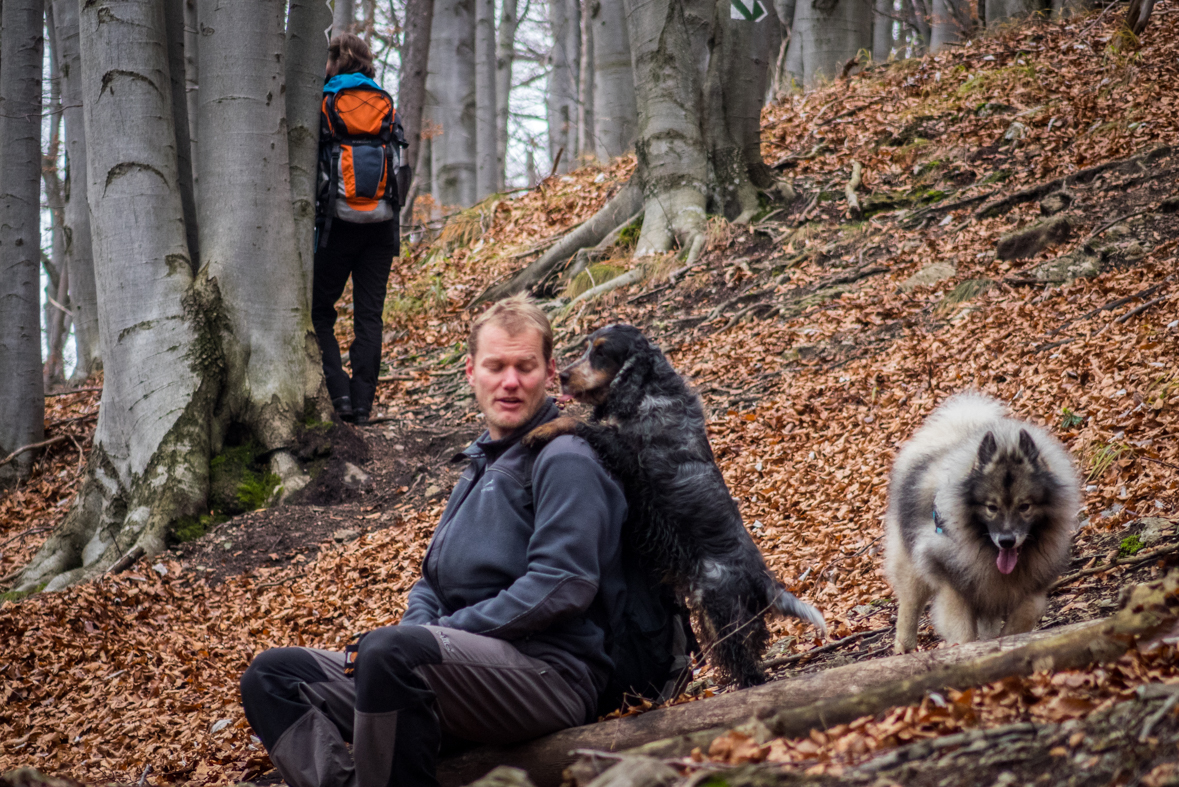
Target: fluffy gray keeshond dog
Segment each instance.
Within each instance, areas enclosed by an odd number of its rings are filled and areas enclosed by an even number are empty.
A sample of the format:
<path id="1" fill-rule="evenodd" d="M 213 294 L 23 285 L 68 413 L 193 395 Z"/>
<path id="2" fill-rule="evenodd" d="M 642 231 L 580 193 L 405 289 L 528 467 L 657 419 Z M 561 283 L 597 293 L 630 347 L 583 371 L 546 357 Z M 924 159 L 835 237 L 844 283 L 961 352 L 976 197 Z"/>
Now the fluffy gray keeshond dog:
<path id="1" fill-rule="evenodd" d="M 940 636 L 954 644 L 1031 631 L 1045 611 L 1048 589 L 1066 565 L 1080 503 L 1079 481 L 1073 462 L 1064 446 L 1040 427 L 1011 418 L 1001 403 L 980 393 L 970 392 L 954 396 L 935 410 L 898 454 L 891 476 L 886 524 L 886 572 L 899 602 L 895 650 L 900 654 L 915 649 L 919 615 L 932 597 L 934 627 Z"/>

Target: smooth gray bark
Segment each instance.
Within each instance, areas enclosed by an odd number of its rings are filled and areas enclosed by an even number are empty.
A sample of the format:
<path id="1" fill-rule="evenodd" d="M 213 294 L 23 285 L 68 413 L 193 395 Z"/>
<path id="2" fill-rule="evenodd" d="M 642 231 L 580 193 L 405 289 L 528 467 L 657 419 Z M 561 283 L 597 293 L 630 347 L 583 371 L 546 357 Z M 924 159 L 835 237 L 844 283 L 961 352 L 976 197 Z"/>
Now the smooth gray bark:
<path id="1" fill-rule="evenodd" d="M 333 14 L 331 35 L 334 37 L 346 32 L 355 32 L 355 23 L 354 4 L 353 0 L 333 0 Z"/>
<path id="2" fill-rule="evenodd" d="M 801 7 L 809 0 L 797 0 L 793 10 L 790 40 L 788 42 L 781 82 L 788 85 L 790 89 L 800 89 L 803 85 L 805 72 L 803 50 L 805 41 L 809 36 L 810 17 L 801 11 Z"/>
<path id="3" fill-rule="evenodd" d="M 593 159 L 596 153 L 594 138 L 594 49 L 593 28 L 589 17 L 599 0 L 579 0 L 580 50 L 578 88 L 578 160 L 583 161 Z"/>
<path id="4" fill-rule="evenodd" d="M 86 137 L 105 141 L 89 150 L 87 170 L 92 207 L 92 234 L 104 363 L 102 406 L 82 486 L 67 516 L 16 581 L 18 590 L 57 589 L 104 569 L 135 545 L 152 554 L 164 549 L 166 528 L 177 516 L 198 514 L 207 495 L 209 414 L 218 383 L 217 353 L 207 345 L 209 325 L 215 324 L 216 301 L 194 288 L 179 194 L 163 3 L 132 0 L 99 0 L 82 7 L 80 36 Z"/>
<path id="5" fill-rule="evenodd" d="M 61 152 L 61 117 L 62 111 L 60 53 L 52 7 L 47 5 L 45 9 L 45 26 L 47 33 L 47 60 L 50 65 L 51 77 L 49 81 L 50 95 L 46 107 L 49 129 L 49 142 L 41 168 L 46 203 L 51 219 L 51 238 L 49 256 L 42 260 L 48 278 L 43 316 L 45 347 L 42 376 L 44 389 L 50 390 L 64 382 L 64 346 L 68 325 L 68 271 L 65 258 L 64 203 L 64 187 L 58 165 Z"/>
<path id="6" fill-rule="evenodd" d="M 546 102 L 550 160 L 556 161 L 560 154 L 556 169 L 557 173 L 566 173 L 575 166 L 578 148 L 577 131 L 578 112 L 577 101 L 577 85 L 579 70 L 580 27 L 578 14 L 572 13 L 577 7 L 576 0 L 548 0 L 548 16 L 552 38 L 552 46 L 549 57 L 550 69 L 546 92 Z"/>
<path id="7" fill-rule="evenodd" d="M 424 183 L 430 183 L 428 157 L 422 158 L 422 142 L 421 137 L 423 113 L 425 108 L 429 50 L 434 11 L 434 0 L 407 0 L 405 9 L 403 46 L 401 52 L 401 66 L 399 73 L 397 108 L 409 146 L 403 153 L 404 161 L 414 167 L 413 178 L 409 196 L 401 195 L 403 202 L 401 221 L 403 225 L 411 224 L 414 198 Z"/>
<path id="8" fill-rule="evenodd" d="M 1140 36 L 1145 30 L 1155 5 L 1155 0 L 1132 0 L 1125 15 L 1125 26 L 1136 36 Z M 1068 6 L 1072 5 L 1069 0 L 1054 0 L 1054 7 L 1057 2 L 1061 2 Z M 1063 12 L 1057 15 L 1063 15 L 1064 8 L 1060 10 Z M 1076 0 L 1076 2 L 1084 2 L 1084 0 Z"/>
<path id="9" fill-rule="evenodd" d="M 768 66 L 762 42 L 758 41 L 758 28 L 768 28 L 767 20 L 758 23 L 731 19 L 729 0 L 713 0 L 712 46 L 703 88 L 702 118 L 705 141 L 712 166 L 711 200 L 727 218 L 748 221 L 759 206 L 757 195 L 748 175 L 745 148 L 750 145 L 758 147 L 760 143 L 760 112 Z M 759 53 L 764 57 L 761 61 L 756 60 Z"/>
<path id="10" fill-rule="evenodd" d="M 591 4 L 591 23 L 593 27 L 594 51 L 594 138 L 596 155 L 603 162 L 624 154 L 633 148 L 637 131 L 637 110 L 634 75 L 625 10 L 622 3 L 597 0 Z"/>
<path id="11" fill-rule="evenodd" d="M 700 86 L 697 80 L 702 52 L 692 49 L 684 9 L 677 0 L 626 0 L 627 23 L 630 36 L 638 112 L 637 157 L 646 203 L 645 218 L 635 254 L 639 256 L 669 250 L 675 240 L 685 247 L 703 231 L 709 176 L 700 115 Z"/>
<path id="12" fill-rule="evenodd" d="M 474 0 L 436 0 L 430 39 L 429 66 L 426 87 L 426 117 L 442 131 L 431 140 L 432 193 L 437 206 L 469 206 L 474 204 L 476 195 L 474 15 Z"/>
<path id="13" fill-rule="evenodd" d="M 290 0 L 287 18 L 287 32 L 285 53 L 285 103 L 291 196 L 295 246 L 299 259 L 306 300 L 310 303 L 314 259 L 315 185 L 324 70 L 327 57 L 327 40 L 323 32 L 332 21 L 330 11 L 323 0 Z"/>
<path id="14" fill-rule="evenodd" d="M 198 155 L 199 148 L 197 135 L 199 83 L 199 73 L 197 52 L 199 48 L 200 34 L 197 10 L 197 0 L 185 0 L 184 6 L 185 18 L 185 47 L 185 72 L 186 96 L 189 124 L 190 154 L 193 171 L 194 195 L 199 203 L 200 195 L 198 172 L 199 168 Z"/>
<path id="15" fill-rule="evenodd" d="M 502 191 L 506 184 L 506 163 L 507 157 L 509 108 L 515 45 L 515 36 L 518 23 L 517 0 L 502 0 L 496 47 L 496 143 L 497 191 Z"/>
<path id="16" fill-rule="evenodd" d="M 200 174 L 203 195 L 199 210 L 202 272 L 220 288 L 226 323 L 221 340 L 228 377 L 221 404 L 230 419 L 246 426 L 262 449 L 274 452 L 272 462 L 288 489 L 305 482 L 283 449 L 291 444 L 307 400 L 315 398 L 322 381 L 299 257 L 295 249 L 284 95 L 284 0 L 252 0 L 248 3 L 223 3 L 218 0 L 200 0 L 198 6 L 203 36 L 199 53 L 202 87 L 198 110 L 203 149 Z M 215 435 L 214 448 L 220 448 L 220 435 Z"/>
<path id="17" fill-rule="evenodd" d="M 913 44 L 914 56 L 918 56 L 924 49 L 928 48 L 931 36 L 931 31 L 929 19 L 929 11 L 926 6 L 925 0 L 902 0 L 909 25 L 917 39 Z M 992 0 L 993 3 L 999 0 Z"/>
<path id="18" fill-rule="evenodd" d="M 971 34 L 972 18 L 969 0 L 932 0 L 932 18 L 930 28 L 930 52 L 938 52 L 947 45 L 962 41 Z"/>
<path id="19" fill-rule="evenodd" d="M 799 0 L 795 16 L 798 23 L 796 30 L 803 38 L 803 83 L 808 88 L 831 81 L 839 76 L 846 61 L 855 57 L 861 49 L 872 49 L 872 35 L 873 5 L 862 0 Z"/>
<path id="20" fill-rule="evenodd" d="M 199 268 L 198 230 L 193 173 L 192 152 L 186 90 L 185 45 L 185 11 L 184 0 L 163 0 L 165 11 L 165 30 L 168 46 L 168 70 L 171 87 L 171 101 L 174 120 L 178 174 L 178 187 L 180 191 L 188 248 L 194 272 Z"/>
<path id="21" fill-rule="evenodd" d="M 41 118 L 44 4 L 41 0 L 6 0 L 1 11 L 0 51 L 4 54 L 0 77 L 0 371 L 0 457 L 42 439 L 44 411 L 39 300 L 40 242 Z M 27 452 L 0 469 L 0 489 L 27 475 L 36 454 Z"/>
<path id="22" fill-rule="evenodd" d="M 497 156 L 498 148 L 497 138 L 496 55 L 495 0 L 474 0 L 475 10 L 475 95 L 476 201 L 480 201 L 497 189 Z"/>
<path id="23" fill-rule="evenodd" d="M 879 63 L 886 62 L 891 53 L 893 45 L 893 29 L 894 21 L 893 0 L 875 0 L 875 13 L 873 21 L 873 61 Z"/>
<path id="24" fill-rule="evenodd" d="M 1039 11 L 1045 10 L 1051 7 L 1046 0 L 986 0 L 986 23 L 988 27 L 1002 24 L 1008 21 L 1021 19 Z"/>
<path id="25" fill-rule="evenodd" d="M 63 236 L 66 265 L 69 275 L 69 296 L 75 336 L 76 365 L 72 379 L 79 383 L 102 367 L 101 359 L 97 297 L 91 241 L 90 211 L 87 199 L 87 156 L 82 91 L 82 71 L 79 32 L 79 5 L 77 0 L 53 0 L 54 26 L 56 30 L 57 60 L 60 75 L 66 159 L 63 189 L 65 207 Z"/>

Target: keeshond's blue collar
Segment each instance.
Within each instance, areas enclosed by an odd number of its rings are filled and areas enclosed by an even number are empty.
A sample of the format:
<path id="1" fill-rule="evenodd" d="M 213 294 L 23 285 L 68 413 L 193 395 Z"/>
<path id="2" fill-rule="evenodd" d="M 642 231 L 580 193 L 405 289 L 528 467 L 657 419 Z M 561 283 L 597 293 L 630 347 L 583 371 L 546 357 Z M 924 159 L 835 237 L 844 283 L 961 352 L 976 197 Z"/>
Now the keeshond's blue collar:
<path id="1" fill-rule="evenodd" d="M 939 534 L 944 534 L 944 521 L 936 509 L 935 507 L 933 510 L 933 520 L 935 527 L 935 532 Z"/>

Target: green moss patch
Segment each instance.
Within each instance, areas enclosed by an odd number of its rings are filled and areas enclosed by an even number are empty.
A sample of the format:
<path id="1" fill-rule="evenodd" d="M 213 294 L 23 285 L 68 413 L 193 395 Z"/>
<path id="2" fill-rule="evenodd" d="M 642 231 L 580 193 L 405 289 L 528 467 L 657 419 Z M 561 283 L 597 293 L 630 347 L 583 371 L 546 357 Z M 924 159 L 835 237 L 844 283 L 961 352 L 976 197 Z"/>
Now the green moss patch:
<path id="1" fill-rule="evenodd" d="M 264 507 L 269 503 L 280 483 L 279 476 L 269 472 L 264 463 L 259 462 L 260 449 L 252 440 L 237 446 L 228 447 L 210 462 L 210 507 L 215 514 L 231 516 Z"/>

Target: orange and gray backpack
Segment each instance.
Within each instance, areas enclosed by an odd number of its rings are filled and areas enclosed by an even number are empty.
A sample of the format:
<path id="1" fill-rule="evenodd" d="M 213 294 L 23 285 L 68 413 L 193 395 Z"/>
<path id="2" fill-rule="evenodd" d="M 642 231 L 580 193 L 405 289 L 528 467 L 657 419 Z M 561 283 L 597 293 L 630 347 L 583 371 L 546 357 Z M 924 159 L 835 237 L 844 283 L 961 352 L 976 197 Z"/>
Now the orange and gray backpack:
<path id="1" fill-rule="evenodd" d="M 334 218 L 353 223 L 379 223 L 397 218 L 403 190 L 408 186 L 409 168 L 401 166 L 400 152 L 407 144 L 391 96 L 368 77 L 356 72 L 332 77 L 325 85 L 322 103 L 317 198 L 317 249 L 325 248 Z"/>

